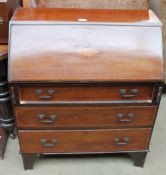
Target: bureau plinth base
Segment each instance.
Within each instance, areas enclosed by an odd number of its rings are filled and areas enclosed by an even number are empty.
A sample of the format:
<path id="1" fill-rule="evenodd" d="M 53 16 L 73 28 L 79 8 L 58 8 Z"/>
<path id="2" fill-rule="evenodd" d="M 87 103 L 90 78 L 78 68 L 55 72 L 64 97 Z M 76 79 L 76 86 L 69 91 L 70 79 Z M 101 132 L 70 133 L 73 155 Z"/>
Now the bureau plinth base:
<path id="1" fill-rule="evenodd" d="M 111 153 L 101 154 L 104 156 L 109 155 L 107 156 L 115 155 L 115 154 L 119 156 L 123 156 L 123 155 L 127 154 L 133 159 L 134 163 L 135 166 L 142 167 L 143 169 L 145 161 L 147 154 L 147 152 L 131 152 L 129 153 Z M 30 170 L 34 168 L 34 164 L 37 159 L 41 157 L 37 154 L 33 153 L 22 153 L 22 157 L 24 168 L 24 170 Z M 79 155 L 77 154 L 73 154 L 75 158 L 75 156 L 88 156 L 88 154 Z M 54 154 L 56 155 L 51 155 L 49 154 L 48 156 L 65 156 L 65 154 L 60 155 L 58 154 L 59 155 Z M 41 154 L 42 158 L 46 156 L 48 155 L 47 154 L 45 155 Z M 92 156 L 91 154 L 90 156 Z M 73 158 L 73 156 L 71 157 Z"/>

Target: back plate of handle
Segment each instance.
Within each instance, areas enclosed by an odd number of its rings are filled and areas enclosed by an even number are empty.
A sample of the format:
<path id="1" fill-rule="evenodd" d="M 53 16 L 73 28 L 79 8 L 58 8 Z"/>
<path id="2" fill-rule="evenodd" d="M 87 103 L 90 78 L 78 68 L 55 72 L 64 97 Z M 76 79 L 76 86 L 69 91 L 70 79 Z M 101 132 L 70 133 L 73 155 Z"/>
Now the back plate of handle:
<path id="1" fill-rule="evenodd" d="M 58 139 L 54 138 L 56 139 L 51 139 L 49 142 L 47 139 L 43 138 L 39 140 L 41 141 L 40 142 L 43 147 L 55 147 L 57 145 L 58 141 Z"/>
<path id="2" fill-rule="evenodd" d="M 55 90 L 51 89 L 48 89 L 47 91 L 47 95 L 42 95 L 43 91 L 42 89 L 36 89 L 35 92 L 36 96 L 40 99 L 44 100 L 51 99 L 55 93 Z"/>
<path id="3" fill-rule="evenodd" d="M 114 138 L 113 141 L 114 145 L 121 146 L 127 145 L 129 142 L 130 138 L 129 137 L 125 137 L 123 138 Z"/>
<path id="4" fill-rule="evenodd" d="M 41 113 L 42 114 L 38 114 L 38 117 L 40 121 L 40 123 L 45 124 L 50 124 L 55 122 L 56 116 L 55 114 L 51 114 L 47 117 L 46 115 Z"/>
<path id="5" fill-rule="evenodd" d="M 120 91 L 120 95 L 124 98 L 131 98 L 137 96 L 137 95 L 139 91 L 138 89 L 131 89 L 130 92 L 126 92 L 128 91 L 125 89 L 121 89 Z"/>

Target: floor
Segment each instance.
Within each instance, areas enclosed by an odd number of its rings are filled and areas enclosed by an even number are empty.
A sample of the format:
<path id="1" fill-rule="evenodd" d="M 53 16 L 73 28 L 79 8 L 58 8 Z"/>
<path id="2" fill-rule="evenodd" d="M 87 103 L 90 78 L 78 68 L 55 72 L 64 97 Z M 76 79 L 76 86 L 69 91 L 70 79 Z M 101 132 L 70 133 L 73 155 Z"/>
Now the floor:
<path id="1" fill-rule="evenodd" d="M 4 160 L 0 160 L 0 175 L 15 175 L 13 174 L 20 175 L 94 175 L 137 175 L 164 175 L 166 171 L 166 112 L 166 95 L 164 95 L 162 99 L 158 116 L 154 130 L 153 134 L 150 148 L 151 152 L 148 154 L 144 168 L 141 168 L 133 166 L 133 162 L 130 158 L 120 157 L 96 157 L 86 158 L 88 157 L 80 158 L 47 158 L 36 161 L 35 165 L 34 170 L 30 170 L 24 171 L 23 168 L 21 156 L 19 153 L 18 139 L 13 140 L 9 140 Z"/>

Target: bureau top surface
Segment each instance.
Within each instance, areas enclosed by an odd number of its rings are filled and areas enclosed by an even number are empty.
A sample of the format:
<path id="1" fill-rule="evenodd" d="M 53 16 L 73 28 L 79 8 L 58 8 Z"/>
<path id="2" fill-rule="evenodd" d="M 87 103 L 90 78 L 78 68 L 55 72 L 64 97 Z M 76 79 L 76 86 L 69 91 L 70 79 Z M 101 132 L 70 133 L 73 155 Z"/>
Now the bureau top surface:
<path id="1" fill-rule="evenodd" d="M 114 82 L 163 81 L 163 57 L 161 23 L 152 11 L 140 10 L 94 10 L 72 9 L 22 9 L 17 10 L 10 23 L 9 72 L 9 82 L 34 82 L 38 81 L 49 82 L 75 82 L 99 81 Z"/>
<path id="2" fill-rule="evenodd" d="M 42 8 L 34 8 L 36 9 L 30 8 L 20 8 L 22 9 L 18 9 L 14 16 L 12 17 L 12 21 L 44 21 L 51 22 L 49 21 L 69 22 L 92 22 L 103 23 L 101 22 L 110 23 L 120 23 L 121 26 L 123 22 L 129 25 L 133 25 L 133 23 L 137 23 L 137 25 L 160 25 L 161 27 L 161 23 L 154 13 L 152 11 L 144 10 L 109 10 L 103 9 L 105 10 L 99 9 L 70 9 L 64 8 L 66 9 Z M 81 19 L 85 20 L 81 21 Z"/>

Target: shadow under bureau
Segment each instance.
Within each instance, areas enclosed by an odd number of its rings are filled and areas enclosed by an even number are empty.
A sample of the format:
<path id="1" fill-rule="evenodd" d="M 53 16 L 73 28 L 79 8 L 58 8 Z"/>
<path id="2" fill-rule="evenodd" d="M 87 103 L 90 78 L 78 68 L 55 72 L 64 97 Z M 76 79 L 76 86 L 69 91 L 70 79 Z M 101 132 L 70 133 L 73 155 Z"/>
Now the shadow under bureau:
<path id="1" fill-rule="evenodd" d="M 161 23 L 152 11 L 140 10 L 93 10 L 71 9 L 18 9 L 12 19 L 10 26 L 9 72 L 9 81 L 17 127 L 21 152 L 25 169 L 32 169 L 37 155 L 44 154 L 92 154 L 115 153 L 128 153 L 134 160 L 136 166 L 143 166 L 147 154 L 152 133 L 162 93 L 163 79 L 163 60 L 161 27 Z"/>

